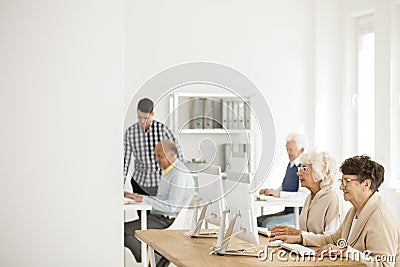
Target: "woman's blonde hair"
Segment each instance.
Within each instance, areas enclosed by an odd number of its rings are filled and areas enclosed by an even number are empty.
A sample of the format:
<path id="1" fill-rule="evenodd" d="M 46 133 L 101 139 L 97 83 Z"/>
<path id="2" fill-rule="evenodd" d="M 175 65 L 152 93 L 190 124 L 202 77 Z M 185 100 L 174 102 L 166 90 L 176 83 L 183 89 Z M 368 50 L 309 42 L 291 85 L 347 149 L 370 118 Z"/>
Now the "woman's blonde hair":
<path id="1" fill-rule="evenodd" d="M 302 154 L 300 158 L 301 164 L 312 164 L 312 174 L 315 181 L 321 181 L 320 186 L 322 188 L 327 187 L 333 185 L 336 176 L 337 170 L 336 163 L 335 159 L 326 152 L 319 152 L 313 151 Z"/>

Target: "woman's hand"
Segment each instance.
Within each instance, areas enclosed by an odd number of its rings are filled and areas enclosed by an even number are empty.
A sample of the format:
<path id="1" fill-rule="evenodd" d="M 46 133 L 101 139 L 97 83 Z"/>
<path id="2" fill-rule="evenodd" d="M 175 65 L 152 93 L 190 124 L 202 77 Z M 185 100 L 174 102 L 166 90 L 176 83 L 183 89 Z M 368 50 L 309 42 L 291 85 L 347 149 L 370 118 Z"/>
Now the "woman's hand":
<path id="1" fill-rule="evenodd" d="M 295 244 L 295 243 L 300 244 L 302 244 L 302 236 L 301 234 L 299 235 L 284 235 L 276 236 L 268 240 L 271 241 L 269 242 L 276 240 L 281 240 L 286 243 L 290 243 Z"/>
<path id="2" fill-rule="evenodd" d="M 267 229 L 271 231 L 272 236 L 289 235 L 300 235 L 302 231 L 295 228 L 288 226 L 281 226 L 277 225 L 279 226 L 274 226 Z"/>

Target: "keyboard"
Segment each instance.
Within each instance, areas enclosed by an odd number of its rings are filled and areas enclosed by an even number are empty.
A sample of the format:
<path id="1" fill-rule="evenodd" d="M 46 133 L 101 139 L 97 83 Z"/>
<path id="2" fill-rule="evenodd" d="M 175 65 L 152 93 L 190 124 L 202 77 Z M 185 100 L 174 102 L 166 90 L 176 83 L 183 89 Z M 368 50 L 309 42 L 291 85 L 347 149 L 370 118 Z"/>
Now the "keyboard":
<path id="1" fill-rule="evenodd" d="M 133 204 L 137 203 L 137 201 L 133 199 L 129 198 L 125 198 L 124 196 L 124 204 Z"/>
<path id="2" fill-rule="evenodd" d="M 271 231 L 267 230 L 269 229 L 265 227 L 258 227 L 258 233 L 265 236 L 270 237 L 271 237 Z"/>
<path id="3" fill-rule="evenodd" d="M 309 248 L 306 247 L 299 244 L 292 244 L 286 243 L 282 243 L 278 245 L 283 248 L 296 253 L 302 256 L 315 256 L 316 254 L 316 253 L 313 249 Z"/>

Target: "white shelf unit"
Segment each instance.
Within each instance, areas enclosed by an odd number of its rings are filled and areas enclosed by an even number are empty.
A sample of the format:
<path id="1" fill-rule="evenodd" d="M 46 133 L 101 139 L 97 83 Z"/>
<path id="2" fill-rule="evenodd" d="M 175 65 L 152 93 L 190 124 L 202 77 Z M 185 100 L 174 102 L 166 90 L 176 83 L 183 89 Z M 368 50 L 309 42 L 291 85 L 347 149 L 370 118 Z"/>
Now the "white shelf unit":
<path id="1" fill-rule="evenodd" d="M 178 138 L 186 160 L 191 160 L 193 159 L 221 166 L 224 171 L 231 156 L 244 156 L 248 161 L 248 171 L 252 173 L 253 169 L 252 159 L 254 158 L 254 149 L 252 143 L 252 138 L 251 123 L 246 124 L 243 122 L 240 129 L 226 129 L 227 123 L 217 119 L 213 120 L 220 123 L 222 128 L 191 128 L 191 118 L 194 99 L 212 100 L 212 102 L 221 101 L 221 109 L 226 103 L 231 102 L 233 108 L 234 103 L 237 103 L 235 107 L 237 109 L 240 104 L 242 109 L 240 116 L 245 120 L 244 108 L 250 104 L 251 99 L 247 97 L 242 98 L 232 94 L 195 93 L 179 92 L 170 95 L 169 104 L 169 125 Z M 202 114 L 198 117 L 203 117 L 208 110 L 201 110 Z M 223 114 L 220 115 L 222 120 Z"/>
<path id="2" fill-rule="evenodd" d="M 245 132 L 247 133 L 251 131 L 248 129 L 240 130 L 230 129 L 232 130 L 218 129 L 182 129 L 181 128 L 180 133 L 189 134 L 227 134 L 225 133 L 236 134 Z"/>

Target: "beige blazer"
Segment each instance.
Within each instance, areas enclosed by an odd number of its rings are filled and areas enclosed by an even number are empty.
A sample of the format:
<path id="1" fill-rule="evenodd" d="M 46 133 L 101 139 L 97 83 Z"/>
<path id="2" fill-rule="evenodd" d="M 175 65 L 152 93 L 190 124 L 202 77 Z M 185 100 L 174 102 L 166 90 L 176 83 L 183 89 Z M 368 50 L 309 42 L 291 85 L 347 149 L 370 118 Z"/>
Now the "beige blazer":
<path id="1" fill-rule="evenodd" d="M 305 201 L 304 206 L 300 215 L 299 222 L 300 226 L 300 230 L 314 233 L 319 234 L 323 234 L 327 227 L 334 219 L 339 218 L 339 221 L 342 222 L 345 214 L 344 207 L 343 199 L 338 196 L 338 195 L 332 187 L 326 187 L 317 192 L 313 199 L 311 199 L 311 194 L 308 195 Z M 337 229 L 333 229 L 332 232 L 333 232 Z"/>
<path id="2" fill-rule="evenodd" d="M 358 216 L 356 224 L 351 235 L 349 233 L 356 211 L 354 207 L 350 209 L 345 218 L 344 221 L 336 232 L 330 235 L 314 235 L 303 233 L 303 245 L 310 246 L 321 246 L 327 244 L 337 244 L 338 239 L 343 239 L 347 241 L 348 247 L 347 252 L 358 252 L 358 254 L 353 258 L 354 254 L 349 254 L 350 258 L 358 260 L 366 262 L 369 266 L 400 266 L 400 222 L 392 213 L 383 201 L 379 195 L 375 193 L 369 199 Z M 371 260 L 381 258 L 384 257 L 395 257 L 395 262 L 387 262 L 381 262 Z M 368 253 L 369 257 L 364 257 L 364 252 Z"/>

